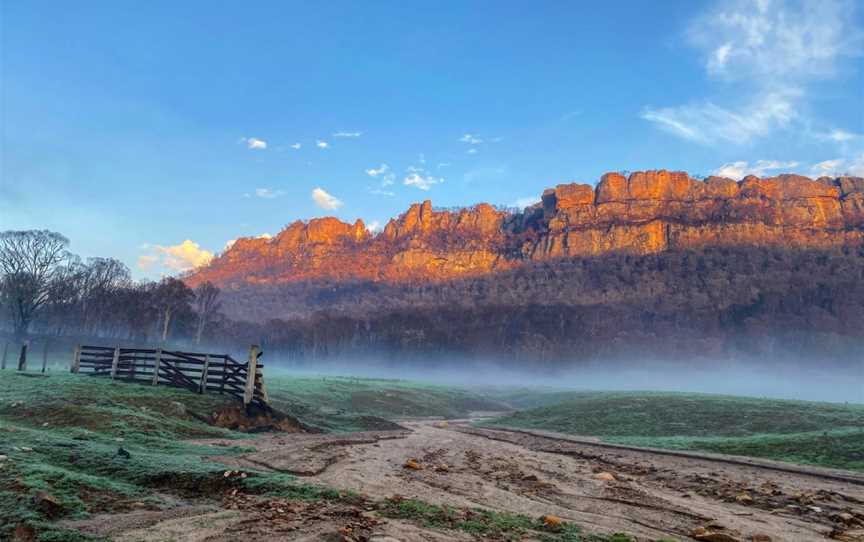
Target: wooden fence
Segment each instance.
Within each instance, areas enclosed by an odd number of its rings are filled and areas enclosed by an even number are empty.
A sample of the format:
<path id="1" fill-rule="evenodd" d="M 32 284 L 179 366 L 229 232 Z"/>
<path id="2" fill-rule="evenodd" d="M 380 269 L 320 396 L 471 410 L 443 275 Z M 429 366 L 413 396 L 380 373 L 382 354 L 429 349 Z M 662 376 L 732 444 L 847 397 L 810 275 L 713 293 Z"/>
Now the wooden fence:
<path id="1" fill-rule="evenodd" d="M 197 393 L 217 392 L 230 395 L 243 402 L 244 406 L 254 405 L 266 410 L 271 409 L 263 379 L 263 365 L 258 362 L 262 353 L 257 345 L 250 348 L 248 361 L 244 363 L 235 360 L 229 355 L 184 352 L 158 349 L 127 348 L 84 345 L 76 347 L 71 368 L 71 372 L 106 377 L 117 380 L 186 388 Z"/>

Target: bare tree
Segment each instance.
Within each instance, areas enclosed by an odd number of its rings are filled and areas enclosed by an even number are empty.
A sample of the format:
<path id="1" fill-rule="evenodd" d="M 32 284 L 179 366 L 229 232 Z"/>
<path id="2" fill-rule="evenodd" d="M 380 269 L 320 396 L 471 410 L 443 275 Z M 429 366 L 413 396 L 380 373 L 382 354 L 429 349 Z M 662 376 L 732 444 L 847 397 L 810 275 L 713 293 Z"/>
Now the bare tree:
<path id="1" fill-rule="evenodd" d="M 0 231 L 0 272 L 2 276 L 0 287 L 3 303 L 11 312 L 14 334 L 17 340 L 23 341 L 26 337 L 34 317 L 50 299 L 54 283 L 69 256 L 66 250 L 69 244 L 68 239 L 60 234 L 46 230 Z"/>
<path id="2" fill-rule="evenodd" d="M 198 316 L 198 320 L 196 332 L 196 344 L 200 344 L 205 328 L 212 320 L 221 307 L 221 303 L 219 300 L 220 290 L 209 281 L 201 284 L 195 289 L 195 310 Z"/>
<path id="3" fill-rule="evenodd" d="M 173 277 L 169 277 L 162 280 L 155 289 L 153 293 L 153 297 L 162 325 L 161 338 L 162 342 L 166 341 L 168 337 L 172 320 L 177 313 L 189 309 L 189 304 L 194 297 L 193 291 L 182 281 Z"/>
<path id="4" fill-rule="evenodd" d="M 94 322 L 94 319 L 114 316 L 104 314 L 110 303 L 111 297 L 117 289 L 129 285 L 131 281 L 129 269 L 121 261 L 111 258 L 89 258 L 86 264 L 80 267 L 79 291 L 80 295 L 81 325 L 83 330 L 99 322 Z"/>

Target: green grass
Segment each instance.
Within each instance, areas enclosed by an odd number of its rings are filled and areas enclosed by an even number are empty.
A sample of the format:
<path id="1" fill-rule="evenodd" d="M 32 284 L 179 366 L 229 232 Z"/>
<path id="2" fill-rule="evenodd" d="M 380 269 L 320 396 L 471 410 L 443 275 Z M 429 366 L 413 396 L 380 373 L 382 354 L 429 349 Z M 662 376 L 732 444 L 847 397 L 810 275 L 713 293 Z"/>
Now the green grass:
<path id="1" fill-rule="evenodd" d="M 584 533 L 579 527 L 571 523 L 565 523 L 558 527 L 547 527 L 540 518 L 532 518 L 525 515 L 476 509 L 461 509 L 448 506 L 440 506 L 413 499 L 388 500 L 381 509 L 382 515 L 392 518 L 410 520 L 428 528 L 457 530 L 482 538 L 497 540 L 521 540 L 527 535 L 532 535 L 546 542 L 633 542 L 632 538 L 623 534 L 604 535 Z"/>
<path id="2" fill-rule="evenodd" d="M 579 435 L 600 437 L 610 442 L 665 448 L 696 450 L 773 459 L 798 463 L 864 471 L 864 405 L 765 399 L 701 394 L 646 392 L 574 392 L 567 394 L 555 394 L 562 402 L 521 411 L 493 420 L 489 424 L 548 430 Z"/>
<path id="3" fill-rule="evenodd" d="M 482 393 L 464 389 L 405 381 L 326 376 L 322 377 L 294 377 L 276 373 L 267 375 L 266 384 L 273 405 L 278 409 L 291 414 L 309 424 L 328 431 L 346 431 L 393 428 L 393 424 L 386 421 L 402 418 L 433 417 L 454 418 L 463 417 L 474 411 L 507 410 L 507 405 Z"/>
<path id="4" fill-rule="evenodd" d="M 241 453 L 244 449 L 233 446 L 210 447 L 193 444 L 186 439 L 206 437 L 245 438 L 249 435 L 211 426 L 204 422 L 208 414 L 228 404 L 230 400 L 216 395 L 199 395 L 180 389 L 113 382 L 109 380 L 54 373 L 49 377 L 19 375 L 12 371 L 1 371 L 0 376 L 0 455 L 7 456 L 0 466 L 0 541 L 20 523 L 31 525 L 40 533 L 40 540 L 84 540 L 81 535 L 57 528 L 51 520 L 62 518 L 82 518 L 94 513 L 127 510 L 134 506 L 156 504 L 150 500 L 155 487 L 197 496 L 229 484 L 239 484 L 245 491 L 311 499 L 334 497 L 332 490 L 297 483 L 292 477 L 282 474 L 253 472 L 245 479 L 223 477 L 225 466 L 206 458 Z M 48 493 L 60 502 L 58 517 L 50 517 L 31 503 L 39 492 Z M 121 447 L 130 454 L 128 458 L 117 454 Z"/>

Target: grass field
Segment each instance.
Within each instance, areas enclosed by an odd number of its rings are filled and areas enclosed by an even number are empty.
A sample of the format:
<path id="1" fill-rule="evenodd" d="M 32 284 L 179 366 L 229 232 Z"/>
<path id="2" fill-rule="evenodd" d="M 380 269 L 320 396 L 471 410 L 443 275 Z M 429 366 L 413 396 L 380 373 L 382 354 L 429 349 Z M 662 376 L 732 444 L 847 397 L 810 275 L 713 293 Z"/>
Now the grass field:
<path id="1" fill-rule="evenodd" d="M 186 439 L 209 437 L 236 438 L 249 436 L 209 425 L 197 418 L 225 406 L 225 399 L 218 396 L 202 396 L 178 389 L 114 383 L 108 380 L 54 373 L 48 377 L 3 371 L 0 378 L 0 541 L 16 526 L 24 523 L 36 529 L 42 540 L 83 540 L 88 538 L 56 527 L 52 520 L 63 518 L 81 518 L 93 513 L 125 511 L 148 506 L 154 490 L 162 488 L 194 494 L 224 483 L 224 466 L 207 460 L 207 456 L 239 454 L 242 448 L 200 446 L 190 443 Z M 293 483 L 292 477 L 261 473 L 241 481 L 253 492 L 275 486 L 302 497 L 326 495 L 325 490 Z M 50 495 L 57 504 L 37 502 L 41 493 Z"/>
<path id="2" fill-rule="evenodd" d="M 456 418 L 463 417 L 475 411 L 498 411 L 511 410 L 508 405 L 488 394 L 464 389 L 399 380 L 387 380 L 344 377 L 297 377 L 276 374 L 267 376 L 268 392 L 275 407 L 301 419 L 306 423 L 330 431 L 377 429 L 389 427 L 381 421 L 405 418 L 432 417 Z"/>
<path id="3" fill-rule="evenodd" d="M 250 494 L 296 500 L 335 500 L 355 498 L 328 488 L 306 484 L 287 474 L 250 471 L 247 478 L 223 477 L 226 467 L 207 457 L 243 453 L 244 448 L 200 446 L 189 441 L 196 438 L 247 439 L 251 436 L 207 424 L 208 415 L 232 403 L 219 395 L 200 395 L 179 389 L 122 383 L 53 371 L 47 376 L 0 370 L 0 540 L 7 540 L 16 528 L 26 525 L 40 541 L 73 542 L 96 539 L 58 526 L 57 520 L 85 518 L 98 513 L 117 513 L 161 506 L 157 492 L 177 494 L 189 498 L 205 498 L 234 487 Z M 281 377 L 267 380 L 276 407 L 300 415 L 303 421 L 334 432 L 393 425 L 384 419 L 411 416 L 461 416 L 473 410 L 502 406 L 468 391 L 394 381 Z M 465 510 L 446 511 L 473 520 L 433 525 L 438 528 L 501 534 L 506 539 L 517 539 L 523 531 L 538 528 L 536 521 L 520 516 Z M 613 540 L 600 535 L 576 536 L 575 525 L 562 531 L 541 533 L 547 541 Z M 383 514 L 429 525 L 429 514 L 413 516 L 410 511 L 381 504 Z"/>
<path id="4" fill-rule="evenodd" d="M 490 424 L 555 431 L 577 435 L 596 436 L 610 442 L 654 447 L 704 451 L 767 458 L 799 463 L 864 471 L 864 405 L 764 399 L 701 394 L 646 392 L 572 392 L 555 394 L 558 403 L 519 411 L 494 420 Z"/>
<path id="5" fill-rule="evenodd" d="M 194 444 L 189 439 L 218 437 L 229 441 L 250 436 L 209 424 L 210 415 L 231 402 L 219 395 L 200 395 L 178 389 L 121 383 L 58 372 L 24 375 L 9 370 L 0 372 L 0 540 L 20 523 L 36 527 L 40 540 L 85 540 L 82 535 L 58 528 L 54 520 L 85 517 L 98 512 L 120 512 L 153 505 L 154 491 L 166 491 L 196 496 L 225 488 L 224 467 L 207 457 L 243 453 L 242 447 L 213 447 Z M 598 436 L 611 442 L 736 454 L 859 470 L 864 470 L 864 405 L 817 403 L 692 394 L 568 392 L 550 390 L 464 389 L 402 381 L 328 377 L 292 377 L 284 374 L 266 379 L 274 406 L 322 430 L 333 432 L 393 427 L 393 420 L 415 417 L 463 417 L 472 412 L 522 409 L 488 423 Z M 527 529 L 533 520 L 527 518 L 442 511 L 414 502 L 411 507 L 383 507 L 398 518 L 416 513 L 420 524 L 442 523 L 464 531 L 474 529 Z M 247 479 L 229 481 L 250 493 L 298 499 L 340 499 L 339 492 L 304 484 L 287 475 L 252 471 Z M 38 502 L 43 492 L 57 501 L 46 508 Z M 557 533 L 555 540 L 575 539 Z"/>

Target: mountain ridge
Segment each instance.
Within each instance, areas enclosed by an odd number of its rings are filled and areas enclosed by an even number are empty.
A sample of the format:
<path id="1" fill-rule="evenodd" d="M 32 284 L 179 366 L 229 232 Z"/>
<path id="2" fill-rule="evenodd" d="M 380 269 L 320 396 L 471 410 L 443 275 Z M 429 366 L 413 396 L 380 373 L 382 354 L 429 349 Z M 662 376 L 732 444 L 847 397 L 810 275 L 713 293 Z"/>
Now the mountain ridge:
<path id="1" fill-rule="evenodd" d="M 433 209 L 431 200 L 412 204 L 406 212 L 390 220 L 380 234 L 372 235 L 360 219 L 351 224 L 332 217 L 293 222 L 271 239 L 242 238 L 208 264 L 183 277 L 190 287 L 208 281 L 226 289 L 258 284 L 283 284 L 308 280 L 358 280 L 400 283 L 437 282 L 515 269 L 522 265 L 561 258 L 601 256 L 616 253 L 643 255 L 677 249 L 695 249 L 714 246 L 741 246 L 822 249 L 864 245 L 864 177 L 822 177 L 815 179 L 789 173 L 767 178 L 748 176 L 739 181 L 713 176 L 703 180 L 691 178 L 687 173 L 655 170 L 629 174 L 606 173 L 595 186 L 577 183 L 559 184 L 543 192 L 540 202 L 517 213 L 497 209 L 486 202 L 456 211 Z"/>

